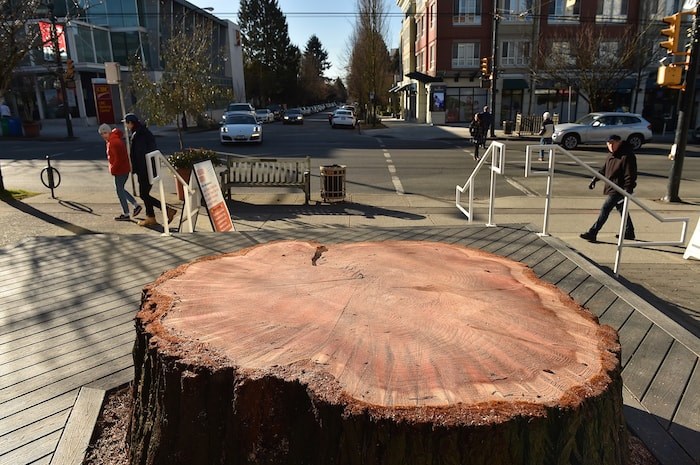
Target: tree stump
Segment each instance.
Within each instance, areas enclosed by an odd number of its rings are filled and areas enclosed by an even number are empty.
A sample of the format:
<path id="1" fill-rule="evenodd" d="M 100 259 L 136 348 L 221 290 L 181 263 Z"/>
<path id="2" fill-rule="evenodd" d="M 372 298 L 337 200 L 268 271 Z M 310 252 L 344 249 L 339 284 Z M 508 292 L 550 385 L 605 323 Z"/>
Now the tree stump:
<path id="1" fill-rule="evenodd" d="M 129 433 L 131 464 L 346 464 L 350 465 L 397 464 L 544 465 L 548 464 L 623 465 L 627 460 L 627 436 L 622 413 L 622 389 L 617 334 L 555 287 L 538 279 L 524 264 L 458 245 L 405 241 L 330 245 L 284 240 L 253 247 L 235 253 L 202 259 L 167 272 L 144 290 L 141 309 L 136 318 L 134 406 Z"/>

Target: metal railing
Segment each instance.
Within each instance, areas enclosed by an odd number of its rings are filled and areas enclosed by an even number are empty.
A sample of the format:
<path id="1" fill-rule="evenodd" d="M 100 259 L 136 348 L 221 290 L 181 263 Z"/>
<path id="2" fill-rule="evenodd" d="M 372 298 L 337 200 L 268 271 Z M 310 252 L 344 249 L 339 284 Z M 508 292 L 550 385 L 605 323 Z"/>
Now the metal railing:
<path id="1" fill-rule="evenodd" d="M 565 156 L 587 171 L 594 177 L 606 184 L 622 195 L 624 200 L 613 272 L 617 277 L 621 258 L 623 247 L 636 247 L 684 245 L 688 226 L 689 218 L 683 217 L 663 217 L 645 205 L 635 196 L 627 192 L 576 156 L 559 145 L 528 145 L 526 149 L 525 170 L 525 177 L 540 175 L 547 175 L 547 181 L 543 227 L 540 235 L 548 236 L 549 220 L 556 160 L 557 155 Z M 643 242 L 637 241 L 624 241 L 624 235 L 627 225 L 630 200 L 635 204 L 658 221 L 662 223 L 669 223 L 678 222 L 682 223 L 679 241 L 647 241 Z M 538 157 L 541 151 L 548 152 L 548 170 L 541 172 L 535 172 L 531 171 L 533 155 Z"/>
<path id="2" fill-rule="evenodd" d="M 199 207 L 201 203 L 201 197 L 199 189 L 194 188 L 194 174 L 190 177 L 189 184 L 178 174 L 176 169 L 169 163 L 167 159 L 160 151 L 157 150 L 146 154 L 146 162 L 149 180 L 152 185 L 158 184 L 159 194 L 163 219 L 164 231 L 163 236 L 170 236 L 170 229 L 167 214 L 168 207 L 165 198 L 165 193 L 162 174 L 164 168 L 168 171 L 173 174 L 176 182 L 182 185 L 184 196 L 184 200 L 183 215 L 185 219 L 186 230 L 183 232 L 193 233 L 195 229 L 195 218 L 199 211 Z"/>
<path id="3" fill-rule="evenodd" d="M 540 175 L 547 176 L 547 182 L 542 233 L 537 233 L 541 236 L 549 236 L 549 221 L 556 161 L 557 154 L 566 156 L 587 171 L 594 177 L 606 183 L 623 196 L 624 201 L 613 272 L 618 276 L 623 247 L 637 247 L 685 245 L 689 218 L 683 217 L 663 217 L 645 205 L 632 194 L 628 193 L 580 159 L 558 145 L 528 145 L 526 149 L 525 170 L 525 177 Z M 473 211 L 474 181 L 483 166 L 490 160 L 491 178 L 490 185 L 488 221 L 485 226 L 494 227 L 495 187 L 495 176 L 499 174 L 504 175 L 506 144 L 493 141 L 480 160 L 463 186 L 456 185 L 456 206 L 468 219 L 469 223 L 473 223 Z M 624 233 L 626 229 L 630 200 L 661 223 L 682 223 L 679 241 L 658 241 L 652 242 L 624 241 Z M 541 151 L 548 153 L 548 171 L 538 172 L 532 172 L 532 156 L 539 156 Z M 462 195 L 468 192 L 468 205 L 466 209 L 462 204 Z"/>
<path id="4" fill-rule="evenodd" d="M 463 186 L 456 185 L 456 206 L 468 219 L 469 223 L 473 223 L 473 214 L 474 180 L 487 161 L 492 160 L 489 166 L 491 173 L 489 204 L 489 216 L 487 226 L 496 226 L 493 222 L 493 218 L 495 199 L 495 180 L 497 174 L 504 175 L 505 161 L 506 145 L 502 143 L 494 141 L 489 146 L 482 156 L 471 174 Z M 466 210 L 461 203 L 461 197 L 464 192 L 468 192 L 468 206 Z"/>

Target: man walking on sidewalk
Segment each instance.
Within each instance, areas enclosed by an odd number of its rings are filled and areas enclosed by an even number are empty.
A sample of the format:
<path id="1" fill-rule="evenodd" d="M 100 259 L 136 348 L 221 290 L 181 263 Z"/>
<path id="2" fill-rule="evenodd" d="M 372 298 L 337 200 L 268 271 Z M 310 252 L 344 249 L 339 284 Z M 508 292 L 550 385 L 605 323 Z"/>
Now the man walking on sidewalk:
<path id="1" fill-rule="evenodd" d="M 149 226 L 158 224 L 155 216 L 154 207 L 161 208 L 161 202 L 150 195 L 151 187 L 152 187 L 148 176 L 146 155 L 151 152 L 157 150 L 155 138 L 149 129 L 141 124 L 137 116 L 132 113 L 128 113 L 124 118 L 125 123 L 131 134 L 131 140 L 132 172 L 137 175 L 139 186 L 139 194 L 145 204 L 146 218 L 136 223 L 140 226 Z M 177 211 L 169 206 L 166 211 L 168 222 L 171 222 Z"/>
<path id="2" fill-rule="evenodd" d="M 609 153 L 604 165 L 598 172 L 631 195 L 636 187 L 637 171 L 637 162 L 632 146 L 626 141 L 622 141 L 619 135 L 611 135 L 607 142 Z M 580 234 L 580 237 L 591 242 L 596 242 L 598 233 L 607 220 L 611 211 L 614 207 L 622 214 L 623 210 L 624 196 L 616 191 L 611 185 L 605 184 L 604 193 L 607 197 L 601 208 L 599 215 L 596 221 L 587 232 Z M 628 215 L 624 236 L 625 240 L 635 240 L 634 226 L 631 219 Z M 594 189 L 598 178 L 594 178 L 589 185 L 589 189 Z"/>

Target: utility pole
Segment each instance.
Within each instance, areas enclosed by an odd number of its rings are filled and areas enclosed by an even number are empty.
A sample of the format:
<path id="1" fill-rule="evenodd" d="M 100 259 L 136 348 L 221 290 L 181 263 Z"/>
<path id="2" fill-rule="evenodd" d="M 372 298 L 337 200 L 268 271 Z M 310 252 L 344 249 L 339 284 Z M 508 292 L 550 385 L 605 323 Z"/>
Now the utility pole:
<path id="1" fill-rule="evenodd" d="M 493 139 L 495 137 L 496 113 L 496 100 L 498 68 L 498 28 L 500 20 L 500 17 L 498 13 L 498 0 L 493 0 L 493 35 L 491 68 L 491 114 L 492 112 L 490 135 Z"/>
<path id="2" fill-rule="evenodd" d="M 698 71 L 698 54 L 700 51 L 698 33 L 698 29 L 699 13 L 697 7 L 693 19 L 689 45 L 688 46 L 689 52 L 688 66 L 685 79 L 685 84 L 681 91 L 681 100 L 674 142 L 669 155 L 669 159 L 673 161 L 669 175 L 667 194 L 662 200 L 666 202 L 681 202 L 679 195 L 679 191 L 686 148 L 687 139 L 695 93 L 695 84 Z"/>
<path id="3" fill-rule="evenodd" d="M 70 112 L 70 106 L 68 101 L 61 54 L 57 29 L 57 19 L 54 12 L 54 5 L 53 1 L 49 1 L 46 5 L 49 11 L 52 28 L 51 27 L 52 43 L 55 57 L 56 69 L 56 73 L 59 81 L 64 108 L 64 115 L 66 123 L 67 135 L 70 138 L 74 137 L 71 117 Z M 65 24 L 63 28 L 64 40 L 66 36 Z"/>

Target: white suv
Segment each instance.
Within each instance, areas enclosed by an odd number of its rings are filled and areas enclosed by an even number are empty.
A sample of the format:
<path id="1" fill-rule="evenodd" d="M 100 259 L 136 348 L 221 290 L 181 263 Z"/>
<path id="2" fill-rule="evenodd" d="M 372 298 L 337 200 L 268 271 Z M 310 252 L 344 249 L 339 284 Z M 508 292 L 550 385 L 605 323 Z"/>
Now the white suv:
<path id="1" fill-rule="evenodd" d="M 568 150 L 573 150 L 580 144 L 604 144 L 611 135 L 617 135 L 631 144 L 635 150 L 640 148 L 643 144 L 652 140 L 651 123 L 638 114 L 619 112 L 597 112 L 588 114 L 574 123 L 556 124 L 552 138 L 553 142 L 561 145 Z"/>

